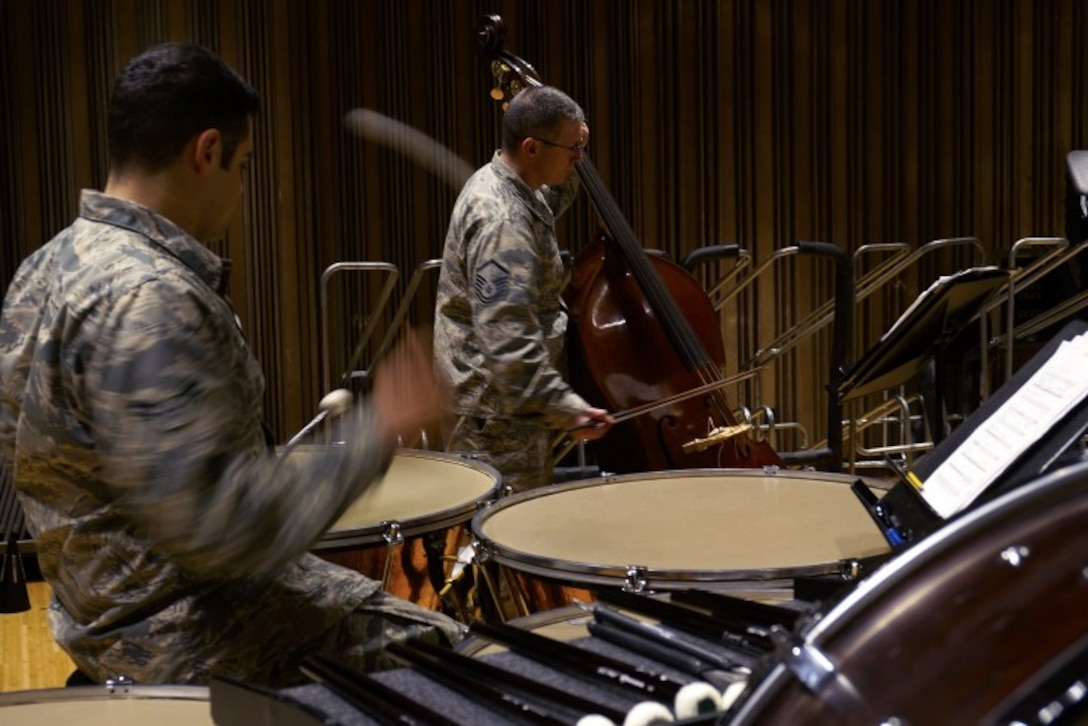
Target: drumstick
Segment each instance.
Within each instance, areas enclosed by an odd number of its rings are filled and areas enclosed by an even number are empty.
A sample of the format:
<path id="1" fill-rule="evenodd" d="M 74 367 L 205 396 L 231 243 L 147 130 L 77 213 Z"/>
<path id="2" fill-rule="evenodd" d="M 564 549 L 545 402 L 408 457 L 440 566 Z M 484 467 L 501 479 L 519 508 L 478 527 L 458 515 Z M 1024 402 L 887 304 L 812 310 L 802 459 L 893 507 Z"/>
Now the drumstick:
<path id="1" fill-rule="evenodd" d="M 501 643 L 531 659 L 566 668 L 666 704 L 671 704 L 684 684 L 665 674 L 634 665 L 579 647 L 505 624 L 494 625 L 478 622 L 471 625 L 470 630 L 489 640 Z"/>
<path id="2" fill-rule="evenodd" d="M 386 648 L 389 653 L 422 671 L 425 675 L 486 707 L 495 707 L 516 717 L 547 726 L 573 726 L 570 722 L 559 717 L 535 703 L 513 693 L 501 690 L 473 676 L 450 667 L 439 661 L 430 657 L 418 649 L 395 642 L 390 642 Z"/>
<path id="3" fill-rule="evenodd" d="M 812 611 L 800 611 L 730 596 L 710 591 L 689 589 L 669 593 L 672 602 L 708 609 L 712 616 L 721 616 L 731 619 L 755 621 L 764 628 L 769 628 L 774 625 L 781 625 L 790 629 L 794 628 L 801 617 Z"/>
<path id="4" fill-rule="evenodd" d="M 624 719 L 624 713 L 581 697 L 572 693 L 490 664 L 454 651 L 421 641 L 406 644 L 409 649 L 416 650 L 455 669 L 460 670 L 491 683 L 505 683 L 515 688 L 521 689 L 546 700 L 555 702 L 574 711 L 590 714 L 602 715 L 612 721 L 619 722 Z"/>
<path id="5" fill-rule="evenodd" d="M 678 651 L 705 664 L 707 669 L 712 668 L 743 675 L 750 673 L 750 669 L 737 663 L 733 659 L 724 657 L 721 653 L 712 651 L 697 644 L 682 639 L 672 630 L 664 626 L 644 622 L 627 616 L 619 612 L 600 605 L 585 607 L 591 610 L 596 620 L 601 623 L 606 623 L 651 641 L 662 647 Z"/>
<path id="6" fill-rule="evenodd" d="M 362 672 L 324 654 L 316 653 L 308 656 L 301 663 L 300 669 L 306 676 L 323 685 L 347 702 L 384 726 L 398 726 L 404 724 L 423 726 L 458 726 L 455 722 L 392 689 Z"/>
<path id="7" fill-rule="evenodd" d="M 665 624 L 700 637 L 721 641 L 747 655 L 763 655 L 773 650 L 773 645 L 766 634 L 754 632 L 745 624 L 727 620 L 685 608 L 665 601 L 615 590 L 602 589 L 597 594 L 597 600 L 653 617 Z"/>
<path id="8" fill-rule="evenodd" d="M 444 667 L 464 670 L 485 684 L 492 680 L 503 682 L 576 711 L 588 712 L 577 720 L 574 726 L 616 726 L 617 721 L 624 726 L 650 726 L 674 721 L 672 712 L 664 705 L 655 701 L 641 701 L 624 713 L 514 673 L 466 656 L 423 642 L 409 644 L 405 647 L 425 652 L 433 658 L 437 667 L 440 661 Z M 675 698 L 677 702 L 690 716 L 708 712 L 707 702 L 716 707 L 721 703 L 721 696 L 708 684 L 698 682 L 682 687 Z M 702 686 L 709 687 L 713 693 L 708 693 Z"/>
<path id="9" fill-rule="evenodd" d="M 660 662 L 675 669 L 697 678 L 701 678 L 721 689 L 745 677 L 717 668 L 712 664 L 663 644 L 606 622 L 588 622 L 586 627 L 592 635 L 648 659 Z"/>
<path id="10" fill-rule="evenodd" d="M 460 190 L 475 170 L 470 164 L 435 139 L 408 125 L 370 109 L 360 108 L 348 112 L 344 119 L 345 127 L 355 134 L 398 151 L 445 180 L 454 189 Z"/>

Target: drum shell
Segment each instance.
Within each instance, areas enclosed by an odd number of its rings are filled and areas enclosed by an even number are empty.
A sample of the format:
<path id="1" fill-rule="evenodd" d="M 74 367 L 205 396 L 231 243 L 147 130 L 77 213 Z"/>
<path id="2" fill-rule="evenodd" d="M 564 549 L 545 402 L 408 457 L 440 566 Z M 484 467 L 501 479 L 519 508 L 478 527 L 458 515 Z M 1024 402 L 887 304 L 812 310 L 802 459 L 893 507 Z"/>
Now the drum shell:
<path id="1" fill-rule="evenodd" d="M 454 557 L 461 540 L 467 538 L 467 523 L 483 504 L 497 496 L 501 477 L 495 469 L 483 463 L 452 454 L 400 448 L 395 454 L 387 472 L 364 492 L 312 548 L 318 556 L 384 582 L 384 589 L 393 595 L 425 607 L 439 609 L 441 602 L 428 574 L 428 562 L 435 556 Z M 325 447 L 304 445 L 293 449 L 288 456 L 319 456 Z M 435 553 L 428 554 L 427 539 L 434 541 Z"/>
<path id="2" fill-rule="evenodd" d="M 0 724 L 79 724 L 83 726 L 143 726 L 150 723 L 159 726 L 213 726 L 208 688 L 199 686 L 158 685 L 153 686 L 128 685 L 124 686 L 87 686 L 10 692 L 0 694 Z"/>
<path id="3" fill-rule="evenodd" d="M 734 724 L 818 724 L 878 722 L 895 717 L 907 723 L 996 723 L 1012 697 L 1031 691 L 1037 680 L 1072 650 L 1088 648 L 1088 578 L 1084 553 L 1088 551 L 1088 468 L 1057 473 L 991 503 L 951 523 L 883 567 L 819 621 L 803 640 L 830 660 L 835 674 L 811 691 L 781 662 L 754 692 Z"/>
<path id="4" fill-rule="evenodd" d="M 890 552 L 885 539 L 848 486 L 858 478 L 834 474 L 741 470 L 690 470 L 607 477 L 552 486 L 507 497 L 476 514 L 471 525 L 483 557 L 515 572 L 521 590 L 539 585 L 556 592 L 555 585 L 577 588 L 583 600 L 587 591 L 603 587 L 640 591 L 663 591 L 690 588 L 745 592 L 788 589 L 797 577 L 844 574 L 861 562 L 882 561 Z M 548 609 L 572 602 L 560 591 L 556 599 L 538 604 L 533 610 Z M 882 482 L 866 481 L 877 493 L 886 488 Z"/>

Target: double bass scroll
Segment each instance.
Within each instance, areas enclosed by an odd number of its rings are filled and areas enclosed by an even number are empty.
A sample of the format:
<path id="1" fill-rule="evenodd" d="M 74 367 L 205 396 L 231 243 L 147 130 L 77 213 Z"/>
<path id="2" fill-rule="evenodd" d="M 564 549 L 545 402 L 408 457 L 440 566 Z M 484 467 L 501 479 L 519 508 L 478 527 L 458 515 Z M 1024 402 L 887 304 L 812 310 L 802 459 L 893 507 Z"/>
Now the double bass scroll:
<path id="1" fill-rule="evenodd" d="M 632 409 L 663 399 L 679 397 L 674 405 L 650 408 L 648 414 L 615 425 L 608 435 L 593 444 L 601 468 L 620 473 L 670 469 L 784 466 L 783 460 L 768 442 L 740 429 L 725 395 L 719 388 L 699 397 L 687 398 L 679 395 L 723 378 L 724 353 L 718 316 L 699 282 L 683 267 L 663 257 L 647 254 L 587 155 L 574 165 L 608 233 L 582 249 L 575 257 L 571 281 L 565 296 L 569 308 L 568 351 L 571 383 L 591 402 L 613 411 Z M 544 84 L 531 64 L 503 50 L 505 29 L 498 15 L 482 16 L 476 37 L 490 58 L 495 84 L 490 97 L 503 104 L 523 89 Z M 690 445 L 727 428 L 738 433 L 708 447 Z"/>

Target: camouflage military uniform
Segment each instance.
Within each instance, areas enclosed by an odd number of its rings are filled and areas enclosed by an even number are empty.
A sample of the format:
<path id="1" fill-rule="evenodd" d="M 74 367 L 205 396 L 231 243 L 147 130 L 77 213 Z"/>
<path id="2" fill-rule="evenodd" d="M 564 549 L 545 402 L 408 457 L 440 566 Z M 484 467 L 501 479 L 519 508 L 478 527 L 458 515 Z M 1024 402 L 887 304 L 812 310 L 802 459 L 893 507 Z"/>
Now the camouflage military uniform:
<path id="1" fill-rule="evenodd" d="M 56 593 L 49 617 L 54 636 L 82 670 L 97 680 L 124 675 L 139 682 L 204 682 L 216 674 L 281 686 L 300 679 L 296 663 L 307 650 L 325 647 L 365 668 L 389 665 L 379 648 L 388 637 L 422 636 L 438 642 L 458 639 L 463 628 L 453 620 L 382 593 L 378 583 L 305 553 L 370 480 L 384 471 L 392 454 L 367 435 L 374 411 L 359 405 L 344 425 L 348 445 L 298 462 L 269 452 L 261 426 L 263 378 L 224 295 L 226 276 L 223 261 L 164 217 L 122 200 L 85 190 L 78 220 L 24 262 L 11 283 L 0 323 L 0 442 L 36 542 L 42 571 Z"/>
<path id="2" fill-rule="evenodd" d="M 566 279 L 556 243 L 555 218 L 571 204 L 578 188 L 575 175 L 563 186 L 532 191 L 496 154 L 490 163 L 476 172 L 463 189 L 455 205 L 445 243 L 444 260 L 437 291 L 434 340 L 438 373 L 453 384 L 455 413 L 460 415 L 447 440 L 446 450 L 476 452 L 502 474 L 504 483 L 518 491 L 551 482 L 551 432 L 568 424 L 589 405 L 563 379 L 561 365 L 567 318 L 561 294 Z"/>

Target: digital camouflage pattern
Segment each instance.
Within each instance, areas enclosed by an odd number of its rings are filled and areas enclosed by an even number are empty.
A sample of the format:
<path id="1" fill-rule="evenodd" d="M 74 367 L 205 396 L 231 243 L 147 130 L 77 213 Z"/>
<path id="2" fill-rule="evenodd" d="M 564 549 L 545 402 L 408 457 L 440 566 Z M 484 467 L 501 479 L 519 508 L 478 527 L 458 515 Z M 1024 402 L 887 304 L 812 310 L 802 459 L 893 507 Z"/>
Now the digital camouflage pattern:
<path id="1" fill-rule="evenodd" d="M 551 432 L 568 424 L 589 405 L 568 384 L 561 373 L 567 315 L 561 295 L 566 281 L 556 239 L 555 220 L 574 200 L 577 190 L 577 175 L 561 186 L 533 191 L 495 153 L 490 163 L 478 170 L 462 189 L 451 216 L 437 292 L 434 339 L 437 373 L 452 384 L 454 412 L 460 417 L 447 439 L 446 450 L 474 453 L 496 468 L 515 492 L 551 482 Z"/>
<path id="2" fill-rule="evenodd" d="M 358 639 L 345 654 L 361 666 L 382 663 L 379 647 L 390 637 L 423 634 L 434 640 L 457 640 L 462 627 L 446 617 L 380 593 L 379 583 L 305 553 L 373 477 L 381 475 L 393 454 L 368 434 L 372 412 L 364 405 L 353 408 L 342 428 L 348 445 L 331 448 L 325 456 L 279 457 L 269 450 L 262 429 L 263 377 L 226 298 L 225 262 L 168 220 L 147 209 L 92 191 L 84 191 L 77 221 L 23 262 L 8 290 L 0 325 L 0 444 L 36 543 L 42 572 L 56 593 L 49 617 L 54 636 L 82 670 L 98 681 L 123 675 L 139 682 L 206 682 L 212 675 L 227 675 L 257 683 L 283 685 L 301 678 L 295 666 L 305 650 L 330 643 L 345 650 L 345 632 Z"/>

